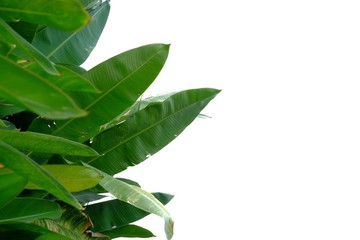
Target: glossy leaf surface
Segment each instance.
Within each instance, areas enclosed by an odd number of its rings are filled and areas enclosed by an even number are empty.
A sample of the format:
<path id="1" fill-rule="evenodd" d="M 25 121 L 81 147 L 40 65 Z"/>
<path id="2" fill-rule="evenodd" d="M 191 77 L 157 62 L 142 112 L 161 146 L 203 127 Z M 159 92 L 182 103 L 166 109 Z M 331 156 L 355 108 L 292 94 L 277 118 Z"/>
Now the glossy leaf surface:
<path id="1" fill-rule="evenodd" d="M 62 186 L 57 180 L 31 159 L 16 149 L 5 143 L 0 140 L 0 153 L 1 151 L 0 159 L 0 163 L 1 163 L 18 174 L 37 185 L 43 189 L 49 192 L 59 199 L 79 209 L 82 207 L 73 195 Z"/>
<path id="2" fill-rule="evenodd" d="M 150 214 L 149 212 L 145 211 L 133 206 L 126 202 L 115 199 L 111 200 L 88 205 L 84 211 L 90 216 L 94 225 L 93 231 L 98 231 L 102 232 L 110 230 L 114 227 L 122 227 L 139 220 Z M 157 199 L 165 206 L 174 196 L 168 194 L 162 193 L 151 193 Z"/>
<path id="3" fill-rule="evenodd" d="M 169 45 L 159 44 L 153 44 L 130 50 L 114 57 L 96 66 L 83 75 L 93 83 L 97 89 L 101 90 L 101 94 L 79 93 L 74 93 L 71 95 L 79 104 L 84 109 L 90 113 L 87 116 L 82 118 L 63 121 L 56 121 L 56 125 L 52 130 L 55 135 L 82 142 L 89 139 L 97 134 L 101 131 L 101 126 L 112 120 L 129 108 L 150 85 L 153 82 L 165 63 L 169 49 Z"/>
<path id="4" fill-rule="evenodd" d="M 84 28 L 77 32 L 66 32 L 53 28 L 45 28 L 37 33 L 32 43 L 36 47 L 51 60 L 56 63 L 80 65 L 86 60 L 96 45 L 106 23 L 110 9 L 109 1 L 102 2 L 91 6 L 96 7 L 89 10 L 89 13 L 92 17 L 92 21 Z"/>
<path id="5" fill-rule="evenodd" d="M 21 19 L 33 23 L 41 24 L 52 27 L 67 31 L 74 31 L 79 29 L 86 25 L 90 21 L 90 17 L 80 3 L 76 0 L 52 0 L 50 5 L 47 0 L 33 0 L 29 1 L 19 0 L 0 0 L 0 17 L 3 17 L 15 19 Z"/>
<path id="6" fill-rule="evenodd" d="M 61 90 L 42 77 L 22 68 L 8 59 L 0 55 L 0 96 L 11 102 L 34 112 L 42 116 L 53 119 L 64 119 L 83 116 L 87 113 L 79 108 L 70 97 Z"/>
<path id="7" fill-rule="evenodd" d="M 26 151 L 39 152 L 58 154 L 74 155 L 85 156 L 94 156 L 98 155 L 96 151 L 89 147 L 83 144 L 55 136 L 32 132 L 23 132 L 8 130 L 0 130 L 0 140 L 18 149 Z"/>
<path id="8" fill-rule="evenodd" d="M 0 223 L 13 222 L 23 222 L 30 223 L 37 219 L 44 218 L 59 218 L 62 213 L 60 206 L 54 202 L 46 200 L 33 198 L 16 198 L 6 205 L 6 207 L 2 208 L 0 212 Z"/>
<path id="9" fill-rule="evenodd" d="M 76 158 L 77 160 L 85 162 L 111 175 L 118 173 L 124 170 L 128 167 L 138 164 L 146 159 L 160 150 L 178 136 L 198 115 L 201 111 L 219 92 L 218 89 L 199 89 L 187 90 L 171 95 L 165 100 L 162 99 L 158 102 L 147 103 L 147 106 L 143 109 L 127 118 L 124 122 L 100 134 L 93 139 L 91 146 L 100 153 L 98 156 L 91 158 Z"/>
<path id="10" fill-rule="evenodd" d="M 103 177 L 96 171 L 92 169 L 83 166 L 73 165 L 62 165 L 64 164 L 58 165 L 53 164 L 51 165 L 42 165 L 42 167 L 48 172 L 70 192 L 77 192 L 92 188 L 98 184 Z M 36 185 L 32 183 L 28 183 L 25 188 L 28 189 L 41 189 Z"/>

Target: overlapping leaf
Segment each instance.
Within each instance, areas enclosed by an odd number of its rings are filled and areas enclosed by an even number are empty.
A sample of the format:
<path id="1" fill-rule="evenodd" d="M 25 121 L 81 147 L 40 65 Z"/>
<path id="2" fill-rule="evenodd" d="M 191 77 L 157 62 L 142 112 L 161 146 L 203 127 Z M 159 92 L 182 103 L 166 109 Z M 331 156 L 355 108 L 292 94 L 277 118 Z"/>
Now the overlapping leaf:
<path id="1" fill-rule="evenodd" d="M 19 222 L 23 222 L 30 223 L 37 219 L 44 218 L 59 218 L 62 214 L 60 206 L 54 202 L 42 199 L 32 198 L 16 198 L 6 205 L 6 207 L 2 208 L 0 212 L 0 223 Z"/>
<path id="2" fill-rule="evenodd" d="M 10 27 L 0 18 L 0 34 L 1 38 L 9 43 L 13 44 L 16 46 L 16 50 L 18 50 L 17 54 L 21 54 L 20 55 L 28 60 L 33 60 L 37 62 L 42 68 L 50 74 L 55 74 L 53 75 L 59 74 L 52 62 L 48 59 L 38 50 L 22 37 L 17 33 Z"/>
<path id="3" fill-rule="evenodd" d="M 86 115 L 86 112 L 79 108 L 71 98 L 65 93 L 47 80 L 21 67 L 8 59 L 0 55 L 0 97 L 4 98 L 10 102 L 34 112 L 42 116 L 53 119 L 64 119 L 78 117 Z"/>
<path id="4" fill-rule="evenodd" d="M 73 161 L 83 161 L 107 173 L 112 175 L 124 170 L 129 166 L 138 164 L 160 150 L 178 136 L 198 115 L 201 111 L 219 92 L 219 90 L 206 88 L 202 89 L 187 90 L 168 96 L 166 100 L 157 98 L 151 104 L 147 102 L 146 107 L 129 117 L 122 123 L 100 134 L 93 139 L 91 146 L 100 153 L 98 156 L 91 158 L 74 158 Z"/>
<path id="5" fill-rule="evenodd" d="M 59 136 L 78 141 L 83 142 L 98 134 L 102 130 L 99 128 L 121 114 L 132 105 L 156 78 L 165 63 L 169 49 L 169 45 L 159 44 L 154 44 L 141 47 L 125 52 L 110 59 L 98 65 L 83 75 L 88 79 L 102 92 L 100 94 L 80 93 L 74 93 L 71 95 L 80 105 L 84 109 L 90 113 L 87 116 L 82 118 L 66 120 L 67 121 L 56 121 L 56 125 L 51 125 L 53 134 Z M 41 119 L 37 119 L 32 126 L 41 125 L 46 126 L 51 124 Z M 31 129 L 37 130 L 38 126 Z"/>
<path id="6" fill-rule="evenodd" d="M 26 184 L 28 181 L 24 178 L 17 174 L 10 171 L 7 171 L 1 167 L 0 172 L 0 209 L 8 203 L 12 201 L 24 188 Z"/>
<path id="7" fill-rule="evenodd" d="M 39 133 L 31 132 L 21 132 L 17 131 L 5 130 L 0 129 L 0 140 L 18 149 L 26 151 L 38 152 L 58 154 L 72 155 L 89 156 L 94 156 L 98 155 L 96 151 L 89 147 L 85 145 L 67 139 L 49 135 Z"/>
<path id="8" fill-rule="evenodd" d="M 150 231 L 146 229 L 136 225 L 127 225 L 122 227 L 116 228 L 114 228 L 110 230 L 102 232 L 101 233 L 110 237 L 114 239 L 115 238 L 125 237 L 128 238 L 148 238 L 155 237 L 155 235 Z"/>
<path id="9" fill-rule="evenodd" d="M 70 192 L 77 192 L 92 188 L 98 184 L 103 177 L 96 171 L 92 169 L 83 166 L 73 165 L 63 165 L 65 164 L 57 165 L 53 164 L 51 165 L 42 165 L 42 168 L 48 172 Z M 24 187 L 27 189 L 41 189 L 36 185 L 30 182 Z"/>
<path id="10" fill-rule="evenodd" d="M 92 17 L 92 21 L 80 31 L 76 32 L 66 32 L 56 29 L 47 27 L 38 32 L 33 40 L 32 44 L 36 47 L 51 60 L 56 63 L 80 65 L 86 60 L 96 45 L 106 23 L 110 9 L 109 1 L 101 2 L 102 1 L 94 3 L 88 3 L 91 7 L 89 13 Z"/>
<path id="11" fill-rule="evenodd" d="M 41 24 L 52 27 L 67 31 L 74 31 L 79 29 L 86 25 L 91 19 L 81 4 L 76 0 L 52 0 L 50 5 L 47 0 L 33 0 L 29 1 L 17 0 L 0 0 L 0 17 L 17 20 L 20 19 L 33 23 Z"/>
<path id="12" fill-rule="evenodd" d="M 150 214 L 149 212 L 145 211 L 133 206 L 129 203 L 116 199 L 112 200 L 101 202 L 94 204 L 88 205 L 84 211 L 90 216 L 94 225 L 93 231 L 98 231 L 102 232 L 110 230 L 116 227 L 122 227 L 139 220 Z M 151 194 L 165 206 L 174 196 L 168 194 L 162 193 L 153 193 Z"/>
<path id="13" fill-rule="evenodd" d="M 44 228 L 34 224 L 30 223 L 25 223 L 17 222 L 15 223 L 9 223 L 1 224 L 0 227 L 0 234 L 2 239 L 15 239 L 38 240 L 73 240 L 75 239 L 68 238 L 62 235 L 56 233 Z"/>
<path id="14" fill-rule="evenodd" d="M 52 176 L 37 164 L 28 157 L 16 149 L 5 143 L 0 140 L 0 163 L 4 165 L 18 174 L 45 190 L 49 192 L 59 199 L 79 209 L 82 207 L 81 205 L 72 194 L 68 191 Z"/>
<path id="15" fill-rule="evenodd" d="M 100 181 L 99 185 L 101 186 L 110 193 L 118 199 L 122 201 L 130 204 L 133 206 L 143 210 L 147 212 L 152 213 L 161 217 L 164 219 L 165 223 L 164 229 L 167 237 L 167 239 L 171 239 L 173 235 L 173 226 L 174 222 L 168 211 L 166 209 L 164 205 L 151 194 L 138 187 L 124 182 L 118 179 L 112 177 L 106 173 L 102 172 L 104 178 Z M 90 166 L 85 164 L 83 165 Z"/>

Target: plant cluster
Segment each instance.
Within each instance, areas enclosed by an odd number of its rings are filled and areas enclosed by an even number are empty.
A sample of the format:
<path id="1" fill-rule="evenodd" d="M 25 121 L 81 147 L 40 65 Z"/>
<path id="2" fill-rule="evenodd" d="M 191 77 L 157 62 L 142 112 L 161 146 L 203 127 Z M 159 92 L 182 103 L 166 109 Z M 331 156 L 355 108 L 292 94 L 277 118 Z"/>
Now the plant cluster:
<path id="1" fill-rule="evenodd" d="M 219 90 L 207 88 L 187 90 L 141 99 L 142 94 L 152 84 L 164 65 L 169 52 L 169 44 L 152 44 L 139 47 L 117 55 L 88 70 L 81 67 L 94 48 L 106 23 L 111 8 L 108 0 L 0 0 L 0 239 L 49 239 L 53 240 L 72 239 L 109 239 L 121 237 L 153 237 L 153 232 L 132 223 L 150 214 L 156 214 L 164 219 L 166 236 L 170 240 L 173 234 L 173 220 L 164 206 L 174 196 L 164 193 L 148 193 L 132 180 L 114 177 L 114 175 L 142 162 L 172 141 L 196 118 L 204 107 L 218 94 Z M 112 199 L 101 201 L 107 193 L 112 195 Z"/>

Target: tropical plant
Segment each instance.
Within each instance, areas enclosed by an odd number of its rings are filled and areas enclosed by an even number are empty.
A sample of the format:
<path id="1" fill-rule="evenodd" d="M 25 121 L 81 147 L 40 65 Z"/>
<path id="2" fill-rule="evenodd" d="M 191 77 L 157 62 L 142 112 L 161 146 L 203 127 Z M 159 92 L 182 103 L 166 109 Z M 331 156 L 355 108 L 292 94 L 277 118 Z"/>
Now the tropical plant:
<path id="1" fill-rule="evenodd" d="M 173 220 L 164 206 L 174 196 L 163 193 L 148 193 L 134 181 L 113 177 L 129 167 L 140 163 L 175 139 L 199 114 L 204 107 L 218 94 L 219 90 L 207 88 L 187 90 L 141 99 L 142 94 L 152 84 L 164 65 L 169 51 L 169 44 L 152 44 L 136 48 L 112 57 L 89 70 L 80 67 L 93 50 L 106 23 L 110 8 L 109 0 L 0 0 L 0 7 L 0 239 L 109 239 L 121 237 L 154 237 L 150 230 L 131 224 L 149 214 L 159 215 L 165 222 L 165 233 L 169 240 L 173 234 Z M 107 194 L 114 199 L 99 201 Z"/>

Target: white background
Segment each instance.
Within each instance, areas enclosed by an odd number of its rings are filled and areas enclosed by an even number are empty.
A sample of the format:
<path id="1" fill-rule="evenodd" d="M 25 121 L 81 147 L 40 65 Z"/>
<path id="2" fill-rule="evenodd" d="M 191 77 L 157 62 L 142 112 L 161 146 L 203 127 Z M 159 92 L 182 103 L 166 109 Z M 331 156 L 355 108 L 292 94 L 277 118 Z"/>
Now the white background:
<path id="1" fill-rule="evenodd" d="M 223 90 L 202 113 L 213 117 L 209 119 L 198 119 L 190 126 L 171 144 L 145 162 L 124 172 L 120 175 L 138 181 L 145 190 L 166 192 L 176 195 L 168 207 L 175 220 L 175 231 L 174 240 L 237 240 L 354 239 L 360 239 L 360 147 L 360 90 L 360 18 L 358 1 L 309 0 L 297 1 L 246 1 L 184 0 L 180 1 L 160 0 L 113 0 L 109 21 L 97 47 L 85 66 L 92 66 L 118 53 L 150 43 L 171 43 L 170 55 L 162 72 L 146 95 L 151 95 L 170 91 L 201 87 L 215 87 Z M 152 216 L 137 223 L 150 229 L 158 236 L 154 239 L 165 239 L 162 218 Z"/>

